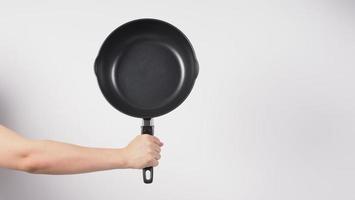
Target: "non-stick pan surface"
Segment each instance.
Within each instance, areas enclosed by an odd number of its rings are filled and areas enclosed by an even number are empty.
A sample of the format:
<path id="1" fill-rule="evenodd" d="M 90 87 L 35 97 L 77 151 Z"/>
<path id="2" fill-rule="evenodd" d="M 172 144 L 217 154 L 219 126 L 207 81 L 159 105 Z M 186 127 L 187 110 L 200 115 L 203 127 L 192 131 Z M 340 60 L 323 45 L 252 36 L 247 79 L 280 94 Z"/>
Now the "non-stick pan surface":
<path id="1" fill-rule="evenodd" d="M 151 118 L 159 116 L 169 112 L 181 104 L 189 94 L 193 86 L 198 73 L 198 63 L 193 48 L 185 35 L 179 30 L 170 24 L 156 19 L 140 19 L 124 24 L 111 33 L 102 45 L 98 56 L 95 62 L 95 69 L 101 90 L 108 101 L 118 110 L 130 116 L 142 118 Z"/>

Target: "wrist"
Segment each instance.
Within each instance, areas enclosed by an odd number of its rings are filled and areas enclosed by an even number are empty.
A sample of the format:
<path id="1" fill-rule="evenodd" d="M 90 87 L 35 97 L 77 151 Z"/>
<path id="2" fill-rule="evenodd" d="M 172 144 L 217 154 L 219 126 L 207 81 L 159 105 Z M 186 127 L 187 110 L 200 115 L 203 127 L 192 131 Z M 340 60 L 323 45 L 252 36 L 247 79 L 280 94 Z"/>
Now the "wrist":
<path id="1" fill-rule="evenodd" d="M 125 168 L 129 168 L 128 159 L 127 152 L 126 148 L 119 148 L 121 149 L 116 149 L 115 158 L 116 158 L 115 161 L 116 168 L 122 169 Z"/>

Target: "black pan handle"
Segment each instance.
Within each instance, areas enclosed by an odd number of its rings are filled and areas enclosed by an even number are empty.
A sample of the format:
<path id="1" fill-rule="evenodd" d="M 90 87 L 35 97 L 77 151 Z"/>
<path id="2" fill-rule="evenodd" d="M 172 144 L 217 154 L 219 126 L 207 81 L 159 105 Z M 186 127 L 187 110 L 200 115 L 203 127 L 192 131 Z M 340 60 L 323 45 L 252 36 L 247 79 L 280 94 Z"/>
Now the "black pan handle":
<path id="1" fill-rule="evenodd" d="M 150 119 L 143 119 L 142 132 L 142 134 L 145 134 L 154 135 L 154 126 L 152 124 L 152 120 Z M 153 167 L 147 167 L 143 169 L 143 179 L 144 183 L 149 184 L 153 182 Z"/>

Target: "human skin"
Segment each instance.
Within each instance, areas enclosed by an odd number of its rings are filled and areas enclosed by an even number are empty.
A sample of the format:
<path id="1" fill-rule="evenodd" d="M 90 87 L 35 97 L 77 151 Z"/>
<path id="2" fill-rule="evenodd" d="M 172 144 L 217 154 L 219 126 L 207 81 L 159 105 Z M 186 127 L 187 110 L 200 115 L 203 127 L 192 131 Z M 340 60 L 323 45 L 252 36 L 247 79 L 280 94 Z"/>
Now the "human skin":
<path id="1" fill-rule="evenodd" d="M 23 137 L 12 130 L 0 125 L 0 168 L 7 168 L 37 174 L 73 174 L 115 169 L 122 169 L 127 168 L 140 169 L 151 166 L 157 166 L 160 158 L 160 153 L 163 143 L 156 137 L 149 135 L 137 135 L 125 148 L 97 148 L 87 147 L 55 141 L 45 140 L 34 140 Z"/>

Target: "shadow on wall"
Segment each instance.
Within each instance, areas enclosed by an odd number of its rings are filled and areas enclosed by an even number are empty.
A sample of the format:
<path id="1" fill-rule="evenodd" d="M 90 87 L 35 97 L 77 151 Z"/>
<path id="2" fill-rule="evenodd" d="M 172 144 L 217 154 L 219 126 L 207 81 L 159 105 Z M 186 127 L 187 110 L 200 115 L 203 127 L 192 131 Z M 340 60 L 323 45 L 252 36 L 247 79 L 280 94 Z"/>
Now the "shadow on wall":
<path id="1" fill-rule="evenodd" d="M 8 103 L 9 99 L 5 98 L 6 96 L 5 91 L 0 91 L 0 124 L 3 125 L 13 125 L 13 120 L 12 115 L 10 111 L 11 108 L 10 107 Z"/>
<path id="2" fill-rule="evenodd" d="M 49 194 L 44 191 L 50 189 L 47 185 L 43 180 L 43 177 L 34 175 L 32 175 L 21 172 L 10 170 L 0 168 L 0 200 L 7 200 L 30 199 L 47 199 Z M 8 85 L 2 81 L 5 81 L 5 78 L 0 77 L 0 124 L 10 128 L 16 128 L 21 126 L 21 122 L 17 118 L 16 113 L 12 112 L 14 109 L 13 99 L 10 89 L 3 86 Z M 0 72 L 3 75 L 4 72 Z M 43 191 L 45 192 L 38 192 Z"/>
<path id="3" fill-rule="evenodd" d="M 45 181 L 40 179 L 42 177 L 35 177 L 35 175 L 26 174 L 22 172 L 20 172 L 4 169 L 0 169 L 0 200 L 7 200 L 30 199 L 49 199 L 48 187 L 46 185 Z M 34 177 L 27 177 L 32 176 Z"/>

